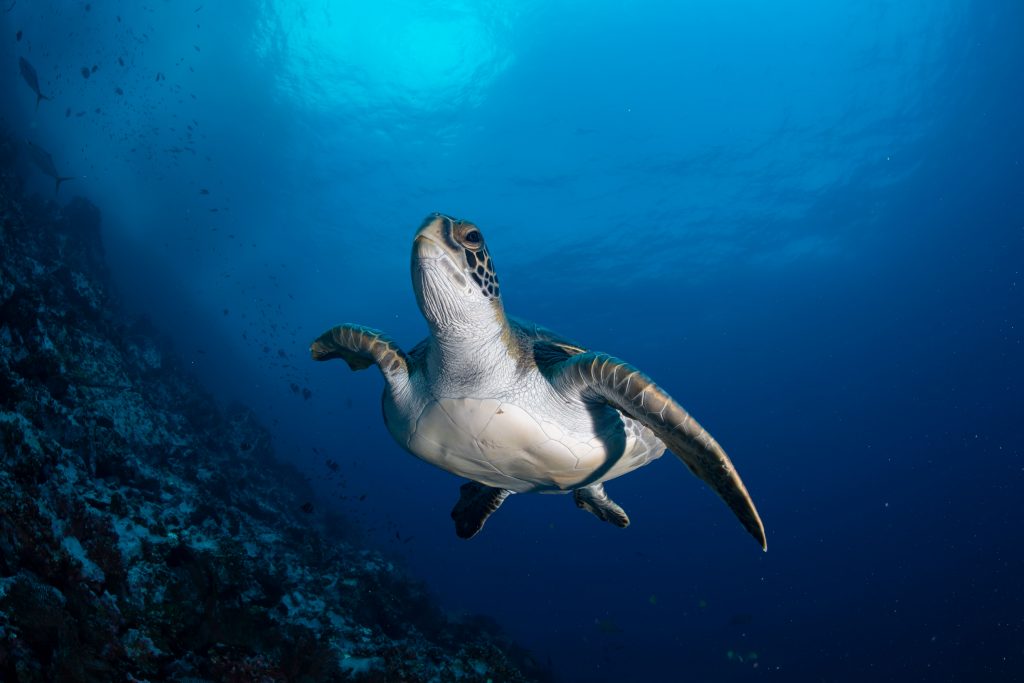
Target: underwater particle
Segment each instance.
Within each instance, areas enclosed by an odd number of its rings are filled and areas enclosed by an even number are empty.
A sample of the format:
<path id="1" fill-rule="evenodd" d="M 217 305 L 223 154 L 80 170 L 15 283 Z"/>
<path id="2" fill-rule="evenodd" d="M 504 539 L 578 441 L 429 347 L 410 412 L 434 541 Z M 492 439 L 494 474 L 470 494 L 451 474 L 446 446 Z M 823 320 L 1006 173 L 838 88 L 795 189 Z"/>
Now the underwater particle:
<path id="1" fill-rule="evenodd" d="M 300 392 L 300 388 L 297 384 L 293 382 L 294 383 L 290 383 L 290 388 L 293 393 L 298 393 Z"/>
<path id="2" fill-rule="evenodd" d="M 300 508 L 304 513 L 308 514 L 312 513 L 314 508 L 311 502 L 306 501 Z"/>
<path id="3" fill-rule="evenodd" d="M 365 494 L 360 495 L 358 500 L 361 502 L 365 500 L 368 494 L 363 493 Z"/>
<path id="4" fill-rule="evenodd" d="M 650 595 L 648 600 L 649 604 L 653 605 L 657 605 L 657 600 L 656 595 L 652 594 L 653 595 Z"/>
<path id="5" fill-rule="evenodd" d="M 202 188 L 198 191 L 200 195 L 209 195 L 210 193 L 208 189 L 206 188 Z"/>
<path id="6" fill-rule="evenodd" d="M 66 110 L 65 117 L 68 118 L 70 117 L 72 112 L 70 107 L 69 106 Z"/>
<path id="7" fill-rule="evenodd" d="M 115 93 L 120 96 L 124 96 L 124 92 L 122 88 L 118 87 L 116 88 L 115 89 Z"/>
<path id="8" fill-rule="evenodd" d="M 98 68 L 98 65 L 94 64 L 91 68 L 91 72 L 93 73 L 97 72 Z"/>
<path id="9" fill-rule="evenodd" d="M 225 316 L 229 315 L 229 309 L 225 308 L 223 310 L 223 315 Z"/>
<path id="10" fill-rule="evenodd" d="M 91 73 L 88 67 L 83 67 L 79 70 L 83 78 L 87 79 L 90 77 Z"/>
<path id="11" fill-rule="evenodd" d="M 87 13 L 88 12 L 91 10 L 91 5 L 92 4 L 89 3 L 85 4 L 84 9 Z"/>
<path id="12" fill-rule="evenodd" d="M 708 606 L 707 600 L 701 599 L 698 602 L 698 607 L 701 609 L 706 609 Z"/>
<path id="13" fill-rule="evenodd" d="M 123 58 L 119 57 L 118 60 L 118 64 L 123 67 L 124 66 L 124 62 Z"/>
<path id="14" fill-rule="evenodd" d="M 311 390 L 307 388 L 303 388 L 302 391 L 302 395 L 304 399 L 305 400 L 309 400 L 312 396 L 312 392 Z"/>
<path id="15" fill-rule="evenodd" d="M 21 38 L 22 38 L 23 34 L 22 30 L 18 30 L 16 33 L 16 42 L 20 42 Z"/>
<path id="16" fill-rule="evenodd" d="M 278 357 L 282 358 L 286 358 L 288 356 L 287 355 L 284 349 L 278 349 L 277 353 Z"/>

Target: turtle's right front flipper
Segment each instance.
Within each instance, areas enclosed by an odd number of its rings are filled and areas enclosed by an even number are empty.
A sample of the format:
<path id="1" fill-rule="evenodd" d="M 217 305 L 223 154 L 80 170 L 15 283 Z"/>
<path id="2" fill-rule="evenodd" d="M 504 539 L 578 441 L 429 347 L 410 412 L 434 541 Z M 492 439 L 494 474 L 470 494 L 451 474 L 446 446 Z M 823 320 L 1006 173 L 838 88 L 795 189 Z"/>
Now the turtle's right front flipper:
<path id="1" fill-rule="evenodd" d="M 568 357 L 547 367 L 549 379 L 566 393 L 579 393 L 592 399 L 603 401 L 652 430 L 663 442 L 693 473 L 704 481 L 720 496 L 762 548 L 767 549 L 763 523 L 747 490 L 726 453 L 710 434 L 648 376 L 629 364 L 603 353 L 586 352 Z"/>
<path id="2" fill-rule="evenodd" d="M 404 385 L 408 380 L 408 358 L 402 350 L 389 336 L 378 330 L 354 324 L 342 324 L 330 329 L 318 337 L 311 345 L 310 352 L 313 359 L 320 361 L 342 358 L 352 370 L 362 370 L 373 364 L 377 364 L 388 383 L 394 388 L 398 385 Z"/>

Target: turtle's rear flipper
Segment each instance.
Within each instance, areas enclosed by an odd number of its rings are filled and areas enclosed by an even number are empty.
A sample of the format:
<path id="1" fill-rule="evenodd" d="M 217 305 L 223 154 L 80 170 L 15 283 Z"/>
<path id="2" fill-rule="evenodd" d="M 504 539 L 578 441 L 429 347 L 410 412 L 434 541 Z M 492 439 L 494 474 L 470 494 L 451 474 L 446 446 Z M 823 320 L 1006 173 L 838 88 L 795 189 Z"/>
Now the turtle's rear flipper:
<path id="1" fill-rule="evenodd" d="M 460 498 L 451 512 L 451 516 L 455 523 L 457 536 L 464 539 L 472 538 L 481 530 L 486 520 L 504 501 L 510 495 L 510 490 L 489 487 L 476 482 L 468 482 L 460 487 Z"/>
<path id="2" fill-rule="evenodd" d="M 574 499 L 577 506 L 590 512 L 603 521 L 607 521 L 620 528 L 626 528 L 630 522 L 629 517 L 622 508 L 611 500 L 606 493 L 601 483 L 596 483 L 589 486 L 574 490 Z"/>

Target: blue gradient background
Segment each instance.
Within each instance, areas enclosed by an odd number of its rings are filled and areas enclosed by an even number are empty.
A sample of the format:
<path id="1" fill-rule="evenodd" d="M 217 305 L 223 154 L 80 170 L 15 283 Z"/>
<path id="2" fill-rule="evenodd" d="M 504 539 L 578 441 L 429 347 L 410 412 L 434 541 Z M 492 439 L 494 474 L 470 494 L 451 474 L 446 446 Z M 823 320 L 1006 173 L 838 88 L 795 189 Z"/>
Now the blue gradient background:
<path id="1" fill-rule="evenodd" d="M 272 425 L 280 455 L 310 474 L 321 492 L 317 507 L 345 510 L 408 571 L 425 579 L 447 611 L 488 613 L 563 681 L 1024 681 L 1024 612 L 1021 497 L 1024 493 L 1024 283 L 1024 5 L 1015 0 L 592 2 L 166 2 L 17 0 L 0 18 L 0 109 L 7 127 L 51 152 L 62 174 L 78 176 L 60 194 L 89 196 L 103 210 L 107 251 L 128 308 L 149 314 L 223 401 L 245 400 Z M 379 417 L 380 377 L 308 361 L 307 343 L 331 324 L 351 320 L 386 330 L 408 349 L 426 333 L 409 285 L 408 256 L 412 232 L 434 210 L 474 220 L 484 230 L 499 271 L 506 309 L 641 366 L 703 422 L 732 455 L 766 522 L 770 552 L 762 554 L 720 502 L 670 456 L 608 486 L 634 523 L 622 532 L 576 510 L 568 496 L 516 496 L 469 543 L 456 539 L 448 515 L 459 481 L 409 456 L 390 440 Z M 33 63 L 49 101 L 39 106 L 17 71 L 18 56 Z M 32 188 L 52 198 L 52 181 L 25 164 Z M 325 457 L 340 462 L 345 488 L 326 478 Z"/>

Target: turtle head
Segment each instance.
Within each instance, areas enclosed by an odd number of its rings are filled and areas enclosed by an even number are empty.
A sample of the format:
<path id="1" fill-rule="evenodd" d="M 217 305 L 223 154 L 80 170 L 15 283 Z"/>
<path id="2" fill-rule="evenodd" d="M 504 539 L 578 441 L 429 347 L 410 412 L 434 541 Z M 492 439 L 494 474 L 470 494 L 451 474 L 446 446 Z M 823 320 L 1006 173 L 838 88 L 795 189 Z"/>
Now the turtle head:
<path id="1" fill-rule="evenodd" d="M 500 297 L 499 283 L 481 231 L 472 223 L 436 213 L 427 217 L 415 235 L 412 252 L 412 278 L 417 301 L 424 316 L 435 332 L 446 330 L 471 332 L 497 322 L 504 326 L 504 315 Z"/>

